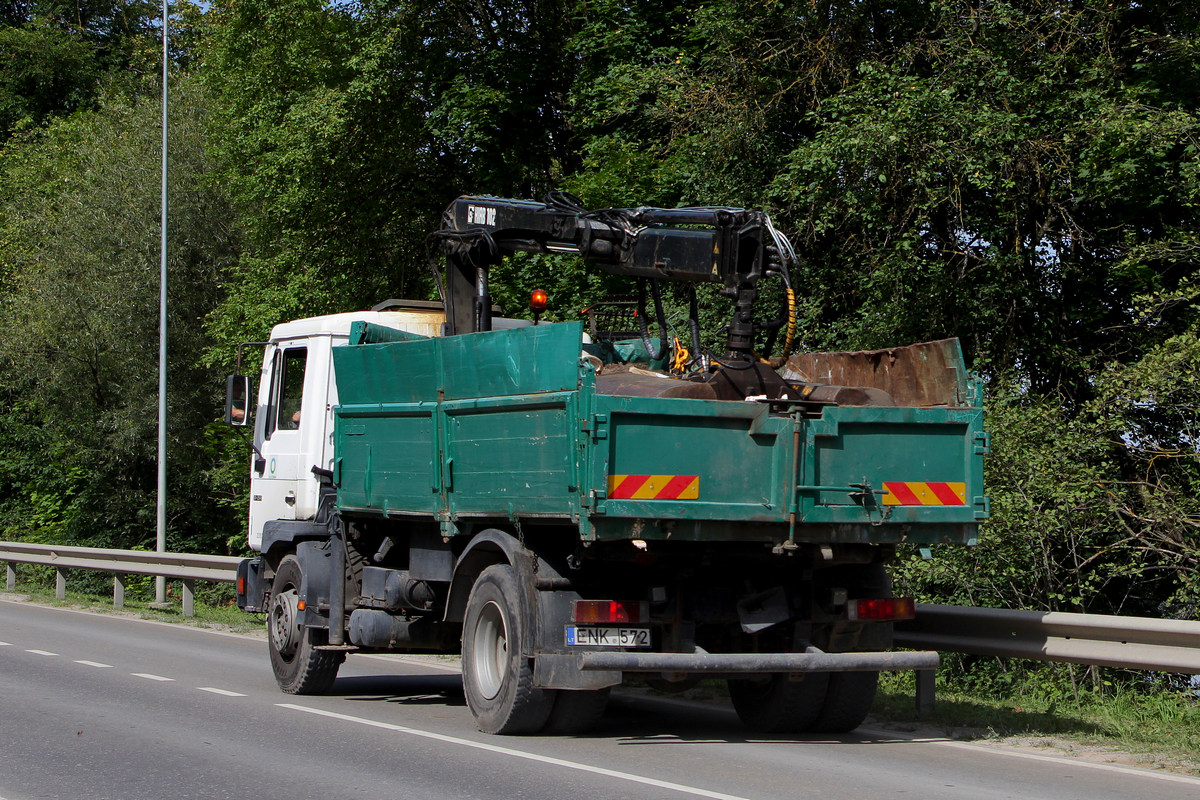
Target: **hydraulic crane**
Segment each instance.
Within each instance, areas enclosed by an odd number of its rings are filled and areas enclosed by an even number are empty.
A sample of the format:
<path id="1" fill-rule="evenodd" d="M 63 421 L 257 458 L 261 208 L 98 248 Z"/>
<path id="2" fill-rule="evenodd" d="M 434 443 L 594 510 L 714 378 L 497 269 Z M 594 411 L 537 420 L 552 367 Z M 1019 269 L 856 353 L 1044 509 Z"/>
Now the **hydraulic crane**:
<path id="1" fill-rule="evenodd" d="M 795 327 L 795 302 L 789 273 L 797 258 L 789 240 L 775 229 L 768 215 L 760 210 L 726 207 L 584 209 L 574 196 L 556 191 L 543 202 L 480 196 L 460 196 L 445 212 L 441 228 L 432 236 L 440 245 L 446 260 L 444 292 L 447 335 L 491 330 L 491 302 L 488 285 L 490 268 L 505 256 L 517 252 L 577 255 L 608 273 L 638 278 L 639 320 L 643 339 L 652 359 L 663 357 L 668 346 L 659 280 L 672 280 L 688 285 L 692 362 L 688 380 L 712 383 L 728 396 L 763 394 L 773 398 L 786 397 L 789 388 L 754 349 L 757 337 L 765 331 L 768 350 L 781 328 L 786 328 L 784 355 L 790 347 Z M 726 352 L 720 356 L 701 355 L 695 286 L 700 283 L 722 284 L 719 293 L 732 301 L 734 307 L 727 328 Z M 787 305 L 779 318 L 760 322 L 756 315 L 760 281 L 771 276 L 782 280 Z M 647 289 L 652 296 L 661 339 L 656 347 L 649 337 L 645 305 Z"/>

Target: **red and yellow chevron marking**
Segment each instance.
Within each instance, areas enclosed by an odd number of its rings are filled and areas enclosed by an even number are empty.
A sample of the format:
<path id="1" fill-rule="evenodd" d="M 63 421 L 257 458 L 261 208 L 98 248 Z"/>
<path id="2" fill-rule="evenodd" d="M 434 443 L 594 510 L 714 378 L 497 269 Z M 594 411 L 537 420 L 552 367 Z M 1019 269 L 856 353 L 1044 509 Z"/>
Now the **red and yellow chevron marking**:
<path id="1" fill-rule="evenodd" d="M 609 499 L 658 500 L 678 500 L 699 499 L 699 476 L 691 475 L 609 475 L 608 495 Z"/>
<path id="2" fill-rule="evenodd" d="M 940 505 L 952 505 L 959 506 L 966 505 L 965 496 L 965 483 L 957 482 L 886 482 L 882 485 L 886 491 L 881 500 L 884 506 Z"/>

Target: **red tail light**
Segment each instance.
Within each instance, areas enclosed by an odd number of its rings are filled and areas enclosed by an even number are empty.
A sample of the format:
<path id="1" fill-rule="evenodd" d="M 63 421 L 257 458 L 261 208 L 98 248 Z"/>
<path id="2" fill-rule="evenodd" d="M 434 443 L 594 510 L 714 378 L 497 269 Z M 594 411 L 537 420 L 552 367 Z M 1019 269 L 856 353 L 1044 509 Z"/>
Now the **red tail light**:
<path id="1" fill-rule="evenodd" d="M 847 615 L 850 620 L 859 620 L 882 621 L 911 619 L 915 617 L 915 601 L 911 598 L 863 598 L 849 601 L 847 605 Z"/>
<path id="2" fill-rule="evenodd" d="M 648 620 L 648 608 L 646 603 L 631 601 L 589 600 L 577 600 L 575 604 L 573 617 L 576 623 L 587 624 L 640 623 Z"/>

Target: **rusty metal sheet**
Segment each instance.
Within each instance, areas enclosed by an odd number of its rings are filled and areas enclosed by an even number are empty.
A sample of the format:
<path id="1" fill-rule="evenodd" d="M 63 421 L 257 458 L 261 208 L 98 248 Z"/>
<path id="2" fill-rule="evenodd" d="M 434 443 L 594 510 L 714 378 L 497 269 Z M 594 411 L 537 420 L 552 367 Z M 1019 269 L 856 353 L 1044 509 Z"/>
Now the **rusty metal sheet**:
<path id="1" fill-rule="evenodd" d="M 925 407 L 960 407 L 968 405 L 967 374 L 958 339 L 946 339 L 899 347 L 870 351 L 801 353 L 789 358 L 782 372 L 784 379 L 812 384 L 873 388 L 887 392 L 898 406 Z"/>
<path id="2" fill-rule="evenodd" d="M 668 397 L 713 400 L 719 399 L 711 384 L 670 378 L 666 375 L 636 368 L 621 364 L 609 364 L 603 366 L 596 379 L 596 392 L 600 394 L 637 397 Z"/>

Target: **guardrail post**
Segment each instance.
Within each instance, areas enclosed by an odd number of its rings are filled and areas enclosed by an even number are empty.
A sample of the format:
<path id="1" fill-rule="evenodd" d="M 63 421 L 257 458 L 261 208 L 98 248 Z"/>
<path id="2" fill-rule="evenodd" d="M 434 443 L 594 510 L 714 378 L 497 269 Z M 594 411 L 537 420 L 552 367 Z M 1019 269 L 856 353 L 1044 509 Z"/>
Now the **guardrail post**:
<path id="1" fill-rule="evenodd" d="M 925 715 L 933 712 L 935 706 L 936 692 L 936 670 L 916 670 L 916 703 L 918 715 Z"/>
<path id="2" fill-rule="evenodd" d="M 55 570 L 56 576 L 56 598 L 60 600 L 65 600 L 66 584 L 65 576 L 62 570 L 57 569 Z"/>
<path id="3" fill-rule="evenodd" d="M 6 563 L 6 590 L 13 591 L 16 587 L 16 572 L 12 563 Z"/>
<path id="4" fill-rule="evenodd" d="M 182 585 L 182 612 L 185 617 L 194 617 L 194 596 L 195 580 L 185 579 L 181 581 Z"/>
<path id="5" fill-rule="evenodd" d="M 124 576 L 118 573 L 113 575 L 113 608 L 123 608 L 125 604 L 125 595 Z"/>

